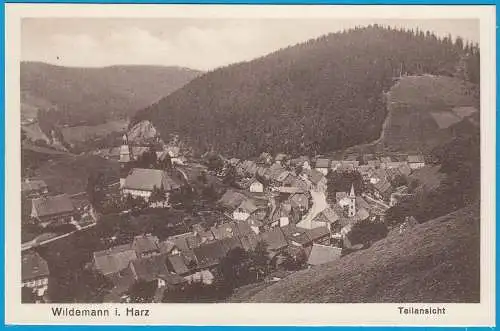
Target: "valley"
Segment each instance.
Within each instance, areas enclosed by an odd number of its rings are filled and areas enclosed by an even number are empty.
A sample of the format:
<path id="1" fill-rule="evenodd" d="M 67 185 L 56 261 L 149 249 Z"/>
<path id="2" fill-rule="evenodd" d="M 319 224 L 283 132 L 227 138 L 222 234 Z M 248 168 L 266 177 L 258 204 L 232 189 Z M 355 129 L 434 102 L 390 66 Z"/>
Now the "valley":
<path id="1" fill-rule="evenodd" d="M 22 150 L 23 241 L 30 244 L 25 253 L 46 264 L 51 279 L 34 301 L 138 303 L 182 302 L 301 302 L 320 303 L 431 302 L 479 302 L 479 251 L 481 166 L 479 132 L 478 46 L 424 33 L 373 25 L 334 33 L 282 49 L 251 61 L 233 64 L 204 73 L 180 68 L 109 67 L 97 69 L 53 67 L 38 63 L 25 63 Z"/>

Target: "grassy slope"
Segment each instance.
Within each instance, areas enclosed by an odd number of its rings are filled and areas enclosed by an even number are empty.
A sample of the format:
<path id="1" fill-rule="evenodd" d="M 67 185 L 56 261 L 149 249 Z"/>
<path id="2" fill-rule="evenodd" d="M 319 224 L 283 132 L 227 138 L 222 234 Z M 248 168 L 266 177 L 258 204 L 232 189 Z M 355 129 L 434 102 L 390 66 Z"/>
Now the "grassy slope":
<path id="1" fill-rule="evenodd" d="M 85 191 L 89 175 L 94 172 L 100 172 L 104 173 L 109 182 L 116 182 L 119 178 L 119 165 L 117 161 L 107 160 L 97 156 L 73 155 L 67 155 L 62 157 L 43 162 L 35 171 L 34 177 L 45 180 L 51 191 L 64 193 L 73 194 Z"/>
<path id="2" fill-rule="evenodd" d="M 406 150 L 418 150 L 427 151 L 451 138 L 452 134 L 450 130 L 440 129 L 430 112 L 452 113 L 453 107 L 471 106 L 478 107 L 478 99 L 473 92 L 473 85 L 455 78 L 439 76 L 411 76 L 403 78 L 393 87 L 388 95 L 388 108 L 390 113 L 385 127 L 381 143 L 384 148 L 397 151 Z"/>
<path id="3" fill-rule="evenodd" d="M 479 302 L 479 245 L 480 241 L 479 228 L 479 207 L 474 205 L 419 225 L 401 235 L 394 234 L 376 243 L 369 249 L 351 254 L 336 262 L 301 271 L 255 294 L 250 294 L 245 301 L 250 302 L 329 302 L 350 303 L 363 302 L 367 303 L 386 302 Z M 237 298 L 240 302 L 242 298 L 241 292 Z"/>

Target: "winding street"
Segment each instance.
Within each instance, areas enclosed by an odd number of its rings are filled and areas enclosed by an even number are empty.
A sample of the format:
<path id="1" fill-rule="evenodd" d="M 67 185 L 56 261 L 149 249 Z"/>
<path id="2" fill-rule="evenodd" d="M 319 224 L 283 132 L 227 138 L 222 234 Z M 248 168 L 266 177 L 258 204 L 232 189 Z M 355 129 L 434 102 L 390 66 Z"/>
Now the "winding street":
<path id="1" fill-rule="evenodd" d="M 312 189 L 310 192 L 312 200 L 312 206 L 309 211 L 297 225 L 298 227 L 310 229 L 313 228 L 312 221 L 321 211 L 328 207 L 328 203 L 326 201 L 326 195 L 324 191 L 319 192 Z"/>

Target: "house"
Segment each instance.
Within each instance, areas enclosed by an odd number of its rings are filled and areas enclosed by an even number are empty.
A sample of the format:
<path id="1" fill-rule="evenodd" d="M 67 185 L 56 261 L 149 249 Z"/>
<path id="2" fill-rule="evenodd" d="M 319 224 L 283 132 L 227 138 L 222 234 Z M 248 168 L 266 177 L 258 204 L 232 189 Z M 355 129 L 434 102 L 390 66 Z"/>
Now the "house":
<path id="1" fill-rule="evenodd" d="M 317 228 L 326 228 L 333 233 L 336 224 L 342 216 L 342 215 L 338 209 L 336 210 L 330 207 L 327 207 L 319 213 L 312 219 L 310 229 Z"/>
<path id="2" fill-rule="evenodd" d="M 286 202 L 282 202 L 276 209 L 271 218 L 271 222 L 270 226 L 273 227 L 277 226 L 282 227 L 296 221 L 294 217 L 291 204 Z"/>
<path id="3" fill-rule="evenodd" d="M 286 170 L 281 164 L 275 163 L 269 168 L 270 175 L 270 179 L 274 182 L 278 182 L 278 179 L 282 177 L 286 171 Z"/>
<path id="4" fill-rule="evenodd" d="M 189 275 L 188 275 L 184 277 L 186 279 L 188 283 L 201 283 L 206 285 L 210 285 L 214 283 L 215 277 L 211 271 L 207 270 L 202 270 Z"/>
<path id="5" fill-rule="evenodd" d="M 318 158 L 316 161 L 315 166 L 315 170 L 319 171 L 320 172 L 324 175 L 326 176 L 328 174 L 330 167 L 330 160 L 325 158 Z"/>
<path id="6" fill-rule="evenodd" d="M 342 249 L 337 247 L 324 245 L 314 244 L 310 252 L 307 263 L 312 266 L 319 265 L 327 263 L 332 262 L 341 258 Z"/>
<path id="7" fill-rule="evenodd" d="M 233 219 L 237 221 L 244 221 L 248 219 L 252 214 L 257 213 L 261 215 L 267 214 L 269 203 L 269 201 L 265 199 L 252 199 L 248 198 L 241 202 L 241 203 L 233 212 Z"/>
<path id="8" fill-rule="evenodd" d="M 289 245 L 288 244 L 284 235 L 280 227 L 276 227 L 269 230 L 270 231 L 263 232 L 259 234 L 261 240 L 267 244 L 267 247 L 268 251 L 272 252 L 276 252 L 281 250 L 287 247 Z"/>
<path id="9" fill-rule="evenodd" d="M 408 166 L 408 163 L 404 161 L 395 161 L 391 162 L 385 162 L 381 163 L 381 168 L 386 169 L 396 169 L 400 167 Z"/>
<path id="10" fill-rule="evenodd" d="M 421 168 L 425 166 L 425 159 L 423 155 L 409 155 L 408 158 L 408 163 L 411 169 L 413 170 Z"/>
<path id="11" fill-rule="evenodd" d="M 311 229 L 307 229 L 306 232 L 307 235 L 310 239 L 312 243 L 318 244 L 329 245 L 330 243 L 330 231 L 328 227 L 326 226 L 322 226 L 324 227 L 316 227 Z"/>
<path id="12" fill-rule="evenodd" d="M 302 172 L 302 174 L 303 178 L 310 182 L 314 190 L 318 191 L 319 192 L 324 191 L 322 192 L 326 191 L 327 185 L 327 180 L 323 173 L 313 169 L 314 170 L 306 170 Z"/>
<path id="13" fill-rule="evenodd" d="M 219 263 L 220 259 L 224 258 L 228 251 L 222 240 L 216 240 L 216 241 L 209 243 L 193 249 L 194 254 L 198 263 L 198 269 L 210 269 L 216 267 Z"/>
<path id="14" fill-rule="evenodd" d="M 48 265 L 46 261 L 37 253 L 33 251 L 29 251 L 22 254 L 21 276 L 22 283 L 22 287 L 26 287 L 31 289 L 34 294 L 38 297 L 43 297 L 48 290 L 50 273 Z"/>
<path id="15" fill-rule="evenodd" d="M 171 255 L 166 257 L 166 261 L 167 269 L 181 276 L 185 276 L 191 273 L 191 271 L 189 267 L 189 261 L 181 254 L 177 254 L 179 255 Z"/>
<path id="16" fill-rule="evenodd" d="M 254 233 L 252 231 L 252 233 L 245 235 L 239 237 L 241 244 L 242 248 L 246 251 L 251 251 L 255 249 L 259 241 L 259 237 Z"/>
<path id="17" fill-rule="evenodd" d="M 143 235 L 135 236 L 132 243 L 131 247 L 136 253 L 138 258 L 147 258 L 156 255 L 160 255 L 159 238 L 150 234 L 145 234 Z"/>
<path id="18" fill-rule="evenodd" d="M 285 182 L 290 182 L 293 176 L 290 172 L 285 170 L 285 171 L 282 172 L 276 177 L 275 182 L 280 185 L 284 185 Z"/>
<path id="19" fill-rule="evenodd" d="M 105 276 L 109 276 L 119 272 L 127 268 L 130 262 L 138 258 L 135 250 L 128 244 L 113 247 L 106 250 L 98 251 L 93 253 L 93 267 L 98 271 Z"/>
<path id="20" fill-rule="evenodd" d="M 186 282 L 184 278 L 178 275 L 169 272 L 166 262 L 168 257 L 164 255 L 155 255 L 147 258 L 143 258 L 132 261 L 129 266 L 135 281 L 156 282 L 158 288 L 174 288 L 179 286 Z"/>
<path id="21" fill-rule="evenodd" d="M 297 209 L 302 213 L 303 213 L 308 210 L 309 210 L 309 197 L 307 194 L 303 193 L 295 193 L 290 196 L 288 200 L 290 203 L 292 207 Z"/>
<path id="22" fill-rule="evenodd" d="M 263 164 L 271 165 L 273 159 L 270 153 L 264 152 L 262 152 L 258 159 L 258 163 Z"/>
<path id="23" fill-rule="evenodd" d="M 284 165 L 287 160 L 289 157 L 288 155 L 281 153 L 280 153 L 276 155 L 275 159 L 275 163 L 279 163 L 280 165 Z"/>
<path id="24" fill-rule="evenodd" d="M 286 240 L 290 245 L 300 247 L 306 247 L 312 245 L 312 241 L 310 237 L 309 237 L 307 233 L 307 229 L 304 229 L 291 224 L 281 228 L 286 239 Z"/>
<path id="25" fill-rule="evenodd" d="M 301 156 L 297 158 L 295 158 L 290 160 L 290 166 L 293 168 L 297 169 L 302 169 L 311 170 L 310 161 L 309 157 L 305 156 Z"/>
<path id="26" fill-rule="evenodd" d="M 23 197 L 28 198 L 33 198 L 43 196 L 47 194 L 48 194 L 48 187 L 44 180 L 32 180 L 28 178 L 23 182 L 21 184 L 21 192 Z"/>
<path id="27" fill-rule="evenodd" d="M 218 203 L 221 207 L 228 211 L 234 211 L 243 201 L 247 199 L 246 195 L 242 193 L 229 189 L 231 190 L 227 190 L 219 200 Z"/>
<path id="28" fill-rule="evenodd" d="M 212 228 L 211 231 L 213 233 L 215 240 L 221 240 L 227 238 L 231 238 L 236 237 L 239 235 L 237 226 L 235 222 L 231 222 L 229 223 L 224 223 Z"/>
<path id="29" fill-rule="evenodd" d="M 140 197 L 148 201 L 152 193 L 155 188 L 165 192 L 165 201 L 168 203 L 169 194 L 174 191 L 180 189 L 181 185 L 168 175 L 166 171 L 155 169 L 134 168 L 126 178 L 122 188 L 122 195 L 126 196 L 130 194 L 133 197 Z"/>
<path id="30" fill-rule="evenodd" d="M 174 242 L 171 240 L 167 239 L 158 243 L 159 251 L 160 249 L 160 254 L 177 255 L 181 253 L 181 252 Z"/>
<path id="31" fill-rule="evenodd" d="M 264 187 L 263 183 L 262 183 L 256 179 L 253 179 L 250 184 L 249 188 L 250 192 L 253 192 L 260 193 L 264 192 Z"/>
<path id="32" fill-rule="evenodd" d="M 77 215 L 77 211 L 71 199 L 65 193 L 60 195 L 41 197 L 40 198 L 32 199 L 31 217 L 37 220 L 41 226 L 45 227 L 49 225 L 57 225 L 71 223 Z"/>
<path id="33" fill-rule="evenodd" d="M 262 231 L 264 230 L 264 221 L 266 217 L 267 216 L 261 213 L 256 213 L 254 214 L 249 216 L 246 221 L 250 227 L 252 231 L 256 234 L 258 234 Z"/>

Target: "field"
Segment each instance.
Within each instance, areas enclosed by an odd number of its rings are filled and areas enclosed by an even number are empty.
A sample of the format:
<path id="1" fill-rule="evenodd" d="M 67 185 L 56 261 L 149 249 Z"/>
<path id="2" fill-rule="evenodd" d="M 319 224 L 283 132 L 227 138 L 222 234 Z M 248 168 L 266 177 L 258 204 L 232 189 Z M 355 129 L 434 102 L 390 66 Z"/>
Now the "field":
<path id="1" fill-rule="evenodd" d="M 105 123 L 93 126 L 79 126 L 62 128 L 61 131 L 66 142 L 73 144 L 91 139 L 100 138 L 105 136 L 113 132 L 122 132 L 126 130 L 128 125 L 128 120 L 113 120 Z"/>
<path id="2" fill-rule="evenodd" d="M 451 126 L 460 122 L 463 118 L 476 112 L 479 107 L 479 101 L 475 91 L 475 86 L 451 77 L 424 75 L 426 76 L 412 76 L 404 77 L 397 83 L 393 87 L 387 95 L 387 105 L 389 114 L 379 143 L 383 149 L 397 151 L 403 150 L 408 151 L 428 151 L 440 144 L 452 138 L 452 132 L 447 129 Z"/>
<path id="3" fill-rule="evenodd" d="M 240 292 L 234 301 L 261 302 L 305 302 L 318 303 L 325 302 L 348 303 L 409 302 L 479 302 L 479 258 L 480 234 L 479 205 L 474 205 L 416 226 L 401 234 L 396 231 L 366 250 L 350 254 L 338 261 L 298 272 L 256 293 L 251 289 L 247 296 Z"/>
<path id="4" fill-rule="evenodd" d="M 119 165 L 117 161 L 107 160 L 97 156 L 75 155 L 66 155 L 63 157 L 49 160 L 40 164 L 34 171 L 34 177 L 45 180 L 51 192 L 57 192 L 73 194 L 85 191 L 89 175 L 92 173 L 102 172 L 110 183 L 115 182 L 119 180 Z"/>

